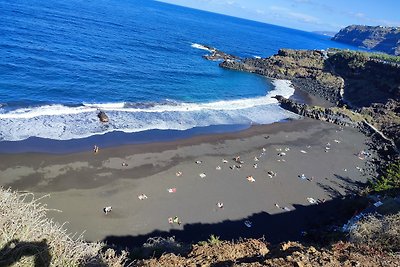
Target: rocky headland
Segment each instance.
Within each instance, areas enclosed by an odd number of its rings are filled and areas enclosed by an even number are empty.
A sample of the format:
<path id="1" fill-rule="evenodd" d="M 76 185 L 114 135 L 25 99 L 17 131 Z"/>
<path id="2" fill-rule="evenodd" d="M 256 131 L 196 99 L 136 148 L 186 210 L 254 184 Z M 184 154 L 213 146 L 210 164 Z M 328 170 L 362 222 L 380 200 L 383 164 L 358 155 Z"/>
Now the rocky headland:
<path id="1" fill-rule="evenodd" d="M 393 55 L 400 55 L 400 27 L 367 26 L 361 25 L 351 25 L 340 30 L 332 39 L 332 40 L 349 44 L 365 48 L 383 52 Z"/>
<path id="2" fill-rule="evenodd" d="M 203 58 L 213 61 L 224 61 L 239 60 L 240 58 L 236 56 L 229 54 L 226 53 L 213 47 L 205 45 L 201 45 L 203 48 L 204 49 L 208 50 L 211 54 L 207 55 L 204 55 Z"/>
<path id="3" fill-rule="evenodd" d="M 375 58 L 363 53 L 344 51 L 305 51 L 282 49 L 274 56 L 262 59 L 249 59 L 227 58 L 211 55 L 212 60 L 225 60 L 219 64 L 224 68 L 255 73 L 272 78 L 291 80 L 296 89 L 300 89 L 330 101 L 332 105 L 324 107 L 312 106 L 279 96 L 274 96 L 283 108 L 302 116 L 324 121 L 343 126 L 356 128 L 371 138 L 371 148 L 378 152 L 386 162 L 394 162 L 399 154 L 398 150 L 400 135 L 400 101 L 399 97 L 400 87 L 400 69 L 398 64 Z M 220 241 L 218 236 L 210 236 L 209 240 L 192 245 L 187 252 L 164 253 L 160 257 L 136 262 L 140 266 L 299 266 L 398 266 L 399 262 L 398 254 L 387 254 L 382 243 L 395 245 L 398 251 L 398 230 L 389 230 L 388 224 L 381 224 L 371 217 L 361 221 L 350 233 L 349 242 L 334 242 L 327 246 L 314 246 L 293 242 L 288 242 L 273 246 L 266 244 L 261 240 L 248 239 L 237 242 Z M 381 220 L 393 222 L 392 226 L 398 225 L 399 213 L 392 215 L 380 216 Z M 332 233 L 320 233 L 316 235 L 319 242 L 328 236 L 333 240 Z M 377 229 L 372 238 L 365 238 L 371 235 L 373 226 Z M 395 238 L 388 239 L 389 234 L 394 232 Z M 391 171 L 391 175 L 398 177 L 398 173 Z"/>
<path id="4" fill-rule="evenodd" d="M 233 60 L 225 60 L 220 63 L 221 67 L 234 70 L 251 72 L 271 78 L 291 80 L 295 88 L 320 97 L 332 103 L 334 108 L 313 108 L 297 103 L 292 100 L 278 99 L 283 107 L 298 114 L 316 119 L 328 121 L 343 125 L 352 125 L 368 135 L 372 135 L 380 140 L 377 144 L 382 145 L 376 149 L 382 151 L 385 159 L 389 159 L 399 157 L 397 152 L 400 145 L 400 64 L 378 58 L 368 53 L 339 50 L 302 50 L 280 49 L 277 54 L 267 58 L 249 58 Z"/>

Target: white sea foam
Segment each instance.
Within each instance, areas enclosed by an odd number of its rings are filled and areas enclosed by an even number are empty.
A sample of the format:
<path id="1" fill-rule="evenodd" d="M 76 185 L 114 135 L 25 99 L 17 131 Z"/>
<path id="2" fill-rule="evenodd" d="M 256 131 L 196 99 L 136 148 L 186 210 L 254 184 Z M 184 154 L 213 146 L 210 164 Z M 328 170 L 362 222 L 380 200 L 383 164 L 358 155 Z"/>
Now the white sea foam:
<path id="1" fill-rule="evenodd" d="M 83 106 L 75 107 L 70 107 L 62 105 L 47 105 L 43 106 L 28 108 L 23 108 L 12 111 L 5 113 L 0 113 L 0 119 L 27 119 L 39 117 L 44 116 L 55 116 L 70 115 L 96 111 L 97 109 L 93 107 L 93 108 Z"/>
<path id="2" fill-rule="evenodd" d="M 114 131 L 135 132 L 157 129 L 185 130 L 190 128 L 214 125 L 247 124 L 253 123 L 260 124 L 267 124 L 288 118 L 295 118 L 295 115 L 280 108 L 276 100 L 270 97 L 278 94 L 287 97 L 291 96 L 294 91 L 289 81 L 281 80 L 273 80 L 274 89 L 265 96 L 253 98 L 221 101 L 206 103 L 179 103 L 169 102 L 162 104 L 133 108 L 123 103 L 90 104 L 86 103 L 82 106 L 76 107 L 69 107 L 61 105 L 50 105 L 38 107 L 21 109 L 0 113 L 0 140 L 7 140 L 11 141 L 22 140 L 33 136 L 61 140 L 82 138 Z M 100 124 L 97 115 L 98 109 L 106 111 L 111 121 L 107 124 Z"/>
<path id="3" fill-rule="evenodd" d="M 119 109 L 124 108 L 125 104 L 125 102 L 120 102 L 118 103 L 83 103 L 83 105 L 90 108 L 107 109 Z"/>
<path id="4" fill-rule="evenodd" d="M 262 59 L 260 58 L 262 57 L 258 56 L 254 55 L 256 56 L 252 56 L 257 59 Z"/>
<path id="5" fill-rule="evenodd" d="M 212 50 L 205 46 L 200 44 L 194 43 L 193 44 L 192 42 L 191 47 L 198 49 L 209 51 L 211 52 Z"/>

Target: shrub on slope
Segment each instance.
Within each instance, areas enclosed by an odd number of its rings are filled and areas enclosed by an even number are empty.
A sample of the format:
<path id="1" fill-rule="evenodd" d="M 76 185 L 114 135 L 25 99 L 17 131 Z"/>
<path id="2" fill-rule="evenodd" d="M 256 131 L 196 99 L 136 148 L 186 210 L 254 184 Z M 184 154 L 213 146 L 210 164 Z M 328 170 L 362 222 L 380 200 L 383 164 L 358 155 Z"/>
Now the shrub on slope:
<path id="1" fill-rule="evenodd" d="M 109 249 L 103 252 L 104 244 L 100 243 L 89 243 L 84 241 L 82 236 L 78 236 L 67 234 L 65 229 L 60 225 L 49 219 L 46 216 L 48 210 L 44 204 L 40 203 L 40 199 L 35 199 L 32 193 L 23 193 L 14 192 L 0 188 L 0 266 L 9 266 L 15 263 L 13 266 L 116 266 L 123 266 L 126 260 L 126 254 L 124 253 L 120 256 L 116 255 L 115 251 Z"/>

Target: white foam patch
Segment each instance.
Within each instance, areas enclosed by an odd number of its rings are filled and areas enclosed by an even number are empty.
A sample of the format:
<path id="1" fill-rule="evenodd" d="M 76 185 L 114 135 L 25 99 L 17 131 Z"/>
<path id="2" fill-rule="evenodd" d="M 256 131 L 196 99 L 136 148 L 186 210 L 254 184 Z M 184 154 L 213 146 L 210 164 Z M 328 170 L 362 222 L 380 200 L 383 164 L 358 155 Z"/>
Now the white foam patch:
<path id="1" fill-rule="evenodd" d="M 107 109 L 119 109 L 124 108 L 125 104 L 125 102 L 120 102 L 118 103 L 84 103 L 83 105 L 90 108 Z"/>
<path id="2" fill-rule="evenodd" d="M 194 43 L 193 44 L 192 42 L 191 47 L 198 49 L 205 50 L 207 51 L 212 52 L 212 50 L 205 46 L 200 44 Z"/>
<path id="3" fill-rule="evenodd" d="M 297 116 L 279 107 L 276 99 L 270 98 L 275 95 L 282 95 L 288 98 L 295 92 L 289 81 L 281 80 L 273 80 L 275 88 L 265 96 L 261 97 L 204 103 L 177 103 L 154 105 L 147 108 L 129 108 L 125 103 L 87 104 L 77 107 L 70 107 L 59 105 L 49 105 L 40 107 L 19 109 L 14 111 L 0 113 L 0 140 L 14 141 L 27 139 L 32 136 L 60 140 L 78 139 L 114 131 L 135 132 L 157 129 L 185 130 L 190 128 L 214 125 L 251 124 L 268 124 L 288 118 L 297 118 Z M 106 124 L 100 123 L 97 114 L 99 108 L 105 111 L 110 118 L 110 122 Z"/>

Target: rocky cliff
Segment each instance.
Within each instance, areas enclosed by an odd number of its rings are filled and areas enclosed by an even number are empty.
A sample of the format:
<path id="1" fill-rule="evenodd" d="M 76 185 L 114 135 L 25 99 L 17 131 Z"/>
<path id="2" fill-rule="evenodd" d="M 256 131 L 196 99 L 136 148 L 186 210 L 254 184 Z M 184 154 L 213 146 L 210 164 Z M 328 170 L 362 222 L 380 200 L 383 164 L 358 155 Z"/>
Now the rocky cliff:
<path id="1" fill-rule="evenodd" d="M 398 147 L 400 147 L 399 138 L 397 134 L 400 132 L 400 117 L 394 115 L 393 109 L 399 107 L 399 103 L 396 103 L 392 100 L 385 105 L 376 104 L 369 108 L 363 109 L 361 111 L 353 111 L 345 108 L 335 107 L 327 108 L 298 103 L 293 100 L 285 98 L 279 95 L 274 97 L 278 100 L 280 104 L 283 108 L 299 115 L 344 126 L 356 128 L 361 132 L 370 137 L 372 141 L 370 145 L 380 156 L 383 161 L 391 161 L 396 160 L 399 156 L 399 151 Z M 374 127 L 372 123 L 377 124 L 379 128 Z M 381 113 L 385 115 L 376 115 Z M 384 112 L 387 108 L 388 112 Z"/>
<path id="2" fill-rule="evenodd" d="M 251 72 L 272 78 L 281 79 L 288 79 L 292 81 L 295 87 L 300 88 L 312 94 L 317 95 L 331 102 L 336 103 L 341 99 L 341 92 L 344 87 L 344 81 L 340 76 L 325 70 L 325 66 L 326 52 L 314 50 L 300 50 L 280 49 L 277 54 L 268 58 L 263 58 L 259 59 L 253 58 L 248 58 L 241 60 L 228 60 L 220 63 L 220 67 L 231 69 Z"/>
<path id="3" fill-rule="evenodd" d="M 349 44 L 374 50 L 383 52 L 394 55 L 400 55 L 400 27 L 365 26 L 359 25 L 352 25 L 340 30 L 332 39 L 332 40 Z"/>
<path id="4" fill-rule="evenodd" d="M 237 70 L 252 72 L 272 78 L 283 79 L 288 79 L 292 81 L 295 87 L 303 90 L 307 92 L 321 97 L 333 103 L 344 102 L 354 107 L 363 107 L 371 105 L 373 103 L 386 103 L 390 98 L 397 99 L 400 97 L 400 65 L 372 57 L 370 54 L 366 53 L 338 50 L 330 50 L 326 51 L 314 50 L 300 50 L 280 49 L 277 54 L 267 58 L 258 59 L 252 58 L 248 58 L 240 60 L 226 60 L 220 63 L 220 67 Z"/>
<path id="5" fill-rule="evenodd" d="M 282 106 L 298 114 L 309 117 L 328 121 L 343 125 L 356 127 L 366 133 L 380 136 L 380 143 L 385 143 L 385 138 L 390 139 L 389 143 L 395 144 L 394 150 L 388 148 L 384 145 L 383 154 L 390 154 L 400 147 L 400 64 L 395 61 L 389 61 L 374 54 L 354 51 L 334 50 L 323 51 L 319 50 L 302 50 L 280 49 L 277 54 L 267 58 L 254 58 L 236 59 L 230 58 L 220 63 L 220 67 L 241 71 L 246 71 L 273 78 L 291 80 L 295 88 L 323 98 L 340 107 L 346 106 L 345 113 L 327 109 L 322 111 L 317 109 L 310 112 L 309 108 L 290 104 L 280 100 Z M 358 120 L 355 124 L 353 119 Z"/>

